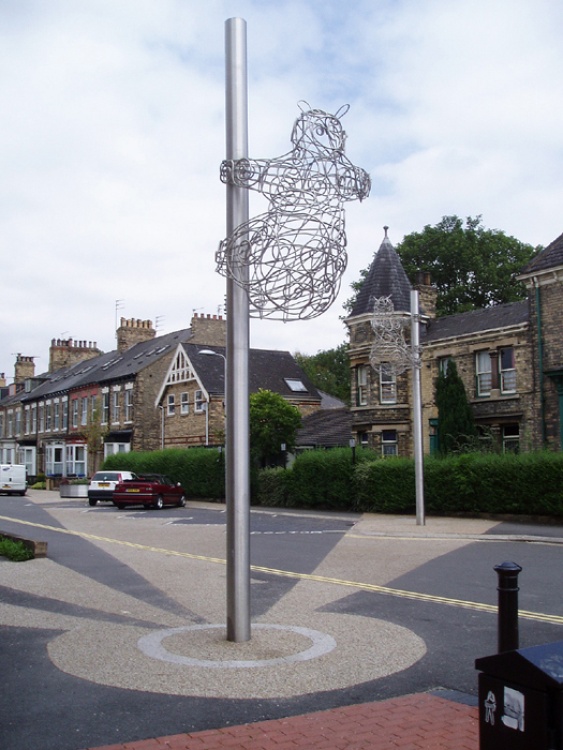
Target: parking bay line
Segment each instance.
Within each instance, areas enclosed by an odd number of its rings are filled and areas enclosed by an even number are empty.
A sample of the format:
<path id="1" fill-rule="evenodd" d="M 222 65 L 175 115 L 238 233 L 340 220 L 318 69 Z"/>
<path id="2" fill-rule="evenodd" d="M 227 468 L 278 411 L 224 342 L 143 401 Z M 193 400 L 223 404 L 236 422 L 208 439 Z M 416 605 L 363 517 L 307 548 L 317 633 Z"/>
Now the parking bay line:
<path id="1" fill-rule="evenodd" d="M 413 600 L 446 605 L 493 614 L 498 614 L 498 607 L 493 605 L 392 588 L 385 586 L 318 575 L 294 572 L 260 566 L 251 565 L 249 570 L 288 578 L 340 586 Z M 51 526 L 44 524 L 0 516 L 0 521 L 3 520 L 91 540 L 126 546 L 130 548 L 218 564 L 226 565 L 225 559 L 156 547 L 78 531 Z M 563 625 L 563 616 L 551 614 L 547 614 L 523 610 L 519 610 L 519 618 L 559 625 Z"/>

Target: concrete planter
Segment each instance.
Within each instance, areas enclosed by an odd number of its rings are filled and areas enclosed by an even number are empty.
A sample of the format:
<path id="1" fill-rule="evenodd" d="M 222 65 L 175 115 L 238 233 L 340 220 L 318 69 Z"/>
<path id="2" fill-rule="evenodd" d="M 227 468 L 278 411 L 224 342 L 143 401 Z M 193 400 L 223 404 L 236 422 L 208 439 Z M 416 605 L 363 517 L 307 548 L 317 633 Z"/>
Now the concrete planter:
<path id="1" fill-rule="evenodd" d="M 88 494 L 88 485 L 86 484 L 72 485 L 74 484 L 68 484 L 64 485 L 60 485 L 59 490 L 61 498 L 87 498 Z"/>

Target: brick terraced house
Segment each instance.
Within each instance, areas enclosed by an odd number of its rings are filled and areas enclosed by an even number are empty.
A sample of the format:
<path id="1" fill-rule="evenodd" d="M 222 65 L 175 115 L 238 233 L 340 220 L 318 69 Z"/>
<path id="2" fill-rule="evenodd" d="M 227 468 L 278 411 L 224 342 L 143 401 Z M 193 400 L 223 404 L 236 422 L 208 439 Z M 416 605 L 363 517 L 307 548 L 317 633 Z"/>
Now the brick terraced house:
<path id="1" fill-rule="evenodd" d="M 0 379 L 0 463 L 25 463 L 29 478 L 43 473 L 55 483 L 62 477 L 90 477 L 107 455 L 134 450 L 154 450 L 162 447 L 222 444 L 224 431 L 224 360 L 219 356 L 200 354 L 203 349 L 225 355 L 226 321 L 220 316 L 194 314 L 189 328 L 158 336 L 150 320 L 122 319 L 117 332 L 117 349 L 104 354 L 91 342 L 58 339 L 51 342 L 48 371 L 36 377 L 34 359 L 17 354 L 14 383 L 8 387 Z M 250 390 L 269 389 L 280 393 L 305 415 L 321 407 L 321 397 L 288 352 L 251 350 L 249 365 Z"/>

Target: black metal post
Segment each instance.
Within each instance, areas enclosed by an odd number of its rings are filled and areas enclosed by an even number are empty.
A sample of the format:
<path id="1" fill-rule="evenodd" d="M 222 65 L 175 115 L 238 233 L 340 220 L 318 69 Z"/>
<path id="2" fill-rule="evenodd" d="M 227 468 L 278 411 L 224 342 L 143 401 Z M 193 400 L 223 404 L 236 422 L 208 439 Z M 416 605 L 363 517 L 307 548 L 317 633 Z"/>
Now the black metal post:
<path id="1" fill-rule="evenodd" d="M 494 567 L 498 575 L 498 653 L 507 651 L 519 649 L 518 606 L 518 576 L 522 569 L 519 565 L 513 562 L 505 562 Z"/>

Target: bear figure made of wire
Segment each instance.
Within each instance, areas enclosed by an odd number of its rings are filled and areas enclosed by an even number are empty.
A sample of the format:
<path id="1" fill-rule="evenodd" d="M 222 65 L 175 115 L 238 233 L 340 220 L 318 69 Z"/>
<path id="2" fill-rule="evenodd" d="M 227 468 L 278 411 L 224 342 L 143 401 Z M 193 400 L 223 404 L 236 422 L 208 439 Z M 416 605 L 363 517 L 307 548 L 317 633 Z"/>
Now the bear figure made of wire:
<path id="1" fill-rule="evenodd" d="M 347 262 L 344 205 L 346 201 L 362 200 L 368 196 L 371 184 L 368 173 L 351 163 L 344 154 L 346 135 L 339 120 L 350 108 L 346 105 L 333 115 L 317 109 L 306 108 L 300 103 L 302 113 L 295 122 L 291 138 L 293 149 L 289 152 L 274 159 L 224 161 L 221 166 L 221 180 L 226 184 L 257 190 L 269 199 L 269 209 L 237 227 L 232 234 L 221 242 L 216 258 L 218 272 L 247 288 L 251 316 L 287 320 L 308 319 L 316 317 L 326 311 L 336 298 Z"/>

